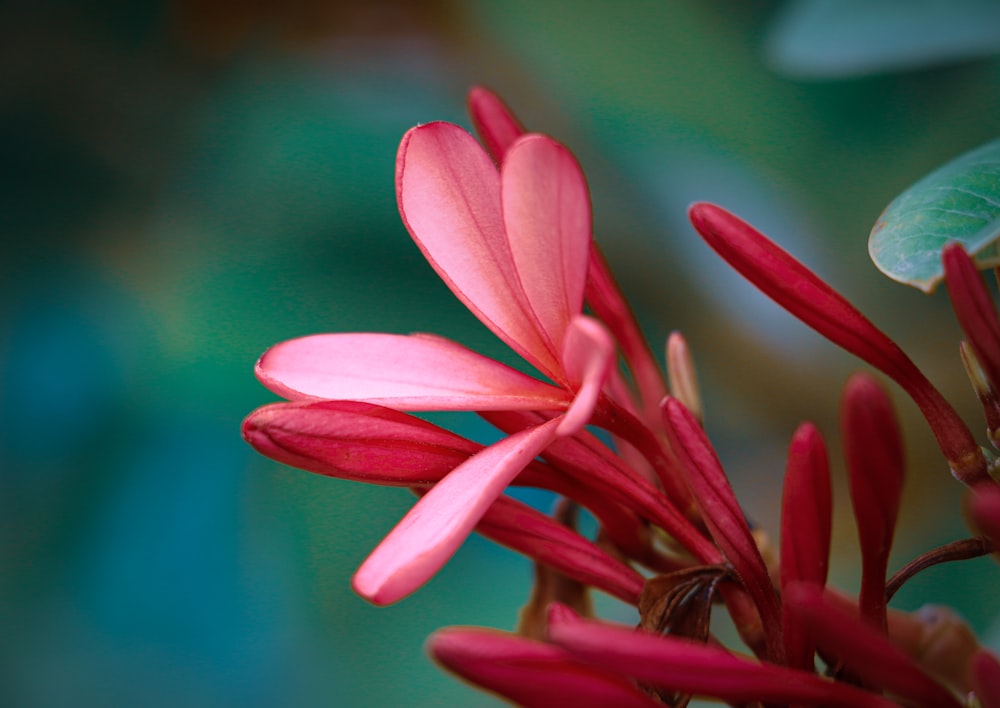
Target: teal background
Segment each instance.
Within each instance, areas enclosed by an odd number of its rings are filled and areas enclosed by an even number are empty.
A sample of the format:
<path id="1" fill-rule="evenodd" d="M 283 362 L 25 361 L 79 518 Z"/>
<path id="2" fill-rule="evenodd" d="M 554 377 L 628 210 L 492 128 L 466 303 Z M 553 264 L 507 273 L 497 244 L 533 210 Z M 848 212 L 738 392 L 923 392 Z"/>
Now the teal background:
<path id="1" fill-rule="evenodd" d="M 596 233 L 658 350 L 670 329 L 686 332 L 699 364 L 710 429 L 751 517 L 775 529 L 784 446 L 799 420 L 816 420 L 837 452 L 837 399 L 844 377 L 861 366 L 752 293 L 708 252 L 684 220 L 688 202 L 711 199 L 750 219 L 828 278 L 904 346 L 980 431 L 980 416 L 957 359 L 957 334 L 944 293 L 929 297 L 883 279 L 866 259 L 867 230 L 893 196 L 937 165 L 1000 134 L 1000 38 L 970 30 L 990 26 L 996 4 L 987 2 L 943 3 L 867 2 L 816 23 L 820 2 L 627 1 L 618 3 L 520 0 L 243 3 L 24 1 L 0 7 L 2 159 L 0 286 L 0 704 L 7 706 L 257 706 L 496 705 L 436 669 L 422 652 L 423 639 L 437 627 L 459 623 L 512 628 L 532 580 L 528 562 L 477 537 L 424 590 L 391 608 L 372 608 L 349 590 L 350 574 L 413 501 L 406 492 L 321 478 L 261 459 L 241 441 L 238 424 L 247 412 L 274 399 L 251 375 L 255 358 L 275 341 L 321 331 L 432 331 L 509 360 L 501 345 L 458 304 L 421 258 L 399 221 L 393 190 L 394 152 L 405 129 L 437 118 L 461 122 L 466 89 L 481 82 L 503 94 L 529 127 L 553 134 L 577 152 L 593 188 Z M 960 497 L 912 405 L 893 389 L 907 435 L 912 471 L 893 568 L 926 548 L 961 536 Z M 910 610 L 927 601 L 952 603 L 988 637 L 997 606 L 997 568 L 986 560 L 931 571 L 901 592 L 897 605 Z M 835 575 L 842 588 L 856 589 L 857 563 L 845 488 L 838 481 Z M 466 435 L 487 439 L 487 426 L 462 415 L 441 418 Z M 608 602 L 607 615 L 630 622 L 627 610 Z"/>

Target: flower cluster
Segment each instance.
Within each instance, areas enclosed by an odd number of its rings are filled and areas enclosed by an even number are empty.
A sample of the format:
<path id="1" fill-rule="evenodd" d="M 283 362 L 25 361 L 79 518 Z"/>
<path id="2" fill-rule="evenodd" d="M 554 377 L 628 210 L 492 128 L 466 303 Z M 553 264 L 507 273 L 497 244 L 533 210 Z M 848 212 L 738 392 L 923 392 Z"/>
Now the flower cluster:
<path id="1" fill-rule="evenodd" d="M 635 706 L 683 705 L 696 694 L 734 703 L 849 706 L 913 705 L 956 706 L 971 692 L 983 706 L 1000 708 L 1000 664 L 953 614 L 938 608 L 907 614 L 887 608 L 893 594 L 915 572 L 937 563 L 991 553 L 1000 537 L 1000 488 L 990 475 L 988 458 L 957 414 L 899 347 L 811 271 L 740 219 L 709 203 L 690 207 L 693 228 L 734 268 L 796 317 L 894 380 L 920 407 L 952 473 L 971 488 L 970 513 L 980 535 L 927 552 L 888 579 L 886 570 L 905 471 L 900 434 L 888 395 L 871 374 L 857 374 L 847 382 L 841 405 L 848 478 L 861 549 L 862 583 L 857 598 L 827 586 L 832 517 L 830 472 L 822 434 L 808 422 L 796 430 L 789 448 L 782 505 L 780 551 L 772 554 L 749 525 L 701 422 L 701 407 L 691 355 L 681 334 L 668 338 L 664 376 L 592 236 L 589 192 L 580 166 L 566 148 L 548 136 L 527 132 L 497 96 L 477 88 L 469 96 L 470 113 L 483 145 L 459 126 L 438 122 L 415 127 L 404 136 L 396 159 L 396 192 L 406 229 L 438 274 L 470 311 L 539 373 L 537 379 L 438 336 L 355 333 L 314 335 L 277 344 L 258 360 L 257 378 L 286 401 L 261 407 L 244 421 L 244 437 L 263 454 L 296 467 L 339 478 L 411 488 L 419 500 L 358 569 L 352 583 L 357 593 L 377 604 L 391 603 L 416 590 L 441 568 L 473 529 L 535 560 L 537 581 L 517 634 L 474 628 L 444 628 L 429 640 L 429 651 L 448 670 L 523 705 Z M 948 288 L 968 340 L 962 355 L 984 407 L 991 440 L 1000 438 L 1000 323 L 977 269 L 960 246 L 944 253 Z M 409 414 L 423 411 L 474 411 L 507 436 L 485 447 Z M 586 595 L 592 587 L 637 607 L 638 628 L 596 620 Z M 509 484 L 545 488 L 564 498 L 548 516 L 503 494 Z M 725 647 L 712 632 L 712 607 L 724 606 L 743 642 L 742 648 Z M 575 511 L 582 506 L 599 521 L 593 540 L 575 530 Z"/>

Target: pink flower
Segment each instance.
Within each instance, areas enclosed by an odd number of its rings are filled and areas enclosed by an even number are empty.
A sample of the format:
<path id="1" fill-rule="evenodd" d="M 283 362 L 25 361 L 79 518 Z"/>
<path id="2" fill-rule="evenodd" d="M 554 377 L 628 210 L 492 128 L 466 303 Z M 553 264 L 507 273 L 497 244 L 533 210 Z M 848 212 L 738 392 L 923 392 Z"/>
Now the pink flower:
<path id="1" fill-rule="evenodd" d="M 408 131 L 399 148 L 396 179 L 400 210 L 409 232 L 437 273 L 480 320 L 556 385 L 543 383 L 449 341 L 428 335 L 335 334 L 306 337 L 277 345 L 262 356 L 256 368 L 261 382 L 291 400 L 343 399 L 373 403 L 402 410 L 525 410 L 549 412 L 552 417 L 476 453 L 435 484 L 361 566 L 354 578 L 354 589 L 377 604 L 396 601 L 426 581 L 450 556 L 512 479 L 558 436 L 572 435 L 590 420 L 613 360 L 614 344 L 597 321 L 581 316 L 590 240 L 590 210 L 586 184 L 577 163 L 563 146 L 542 135 L 521 136 L 507 151 L 499 171 L 476 141 L 459 126 L 434 122 Z"/>
<path id="2" fill-rule="evenodd" d="M 624 464 L 592 442 L 563 448 L 587 483 L 570 485 L 573 498 L 595 500 L 594 489 L 609 489 L 626 508 L 634 504 L 700 559 L 715 559 L 718 553 L 676 505 L 689 506 L 689 497 L 661 428 L 647 429 L 633 417 L 643 414 L 615 368 L 616 342 L 602 323 L 581 313 L 589 274 L 599 276 L 604 306 L 594 311 L 614 312 L 612 330 L 633 341 L 639 331 L 618 292 L 600 267 L 592 268 L 589 196 L 580 167 L 566 149 L 545 135 L 523 134 L 516 121 L 493 95 L 479 90 L 469 100 L 500 169 L 465 130 L 443 122 L 413 128 L 404 137 L 398 153 L 396 180 L 400 213 L 417 246 L 454 293 L 481 321 L 553 383 L 545 383 L 438 336 L 365 333 L 313 335 L 273 346 L 257 363 L 257 376 L 270 389 L 293 403 L 265 407 L 246 419 L 243 435 L 261 451 L 290 464 L 355 479 L 366 479 L 366 467 L 384 456 L 399 458 L 400 445 L 411 450 L 402 465 L 415 478 L 433 476 L 421 499 L 356 572 L 353 585 L 360 594 L 378 604 L 396 601 L 426 581 L 453 553 L 502 492 L 537 456 L 561 439 L 580 438 L 587 422 L 606 427 L 639 454 Z M 434 457 L 412 453 L 428 429 L 370 412 L 349 419 L 320 404 L 325 401 L 353 401 L 405 411 L 476 411 L 485 416 L 520 413 L 521 418 L 503 418 L 510 436 L 483 450 L 439 451 Z M 592 503 L 616 541 L 628 544 L 636 528 L 608 503 Z M 343 471 L 336 461 L 344 436 L 367 437 L 365 462 Z M 655 567 L 664 565 L 658 553 L 630 546 Z M 650 377 L 651 356 L 632 367 Z M 652 468 L 669 498 L 644 476 Z M 663 395 L 662 379 L 657 370 L 654 396 Z M 367 470 L 368 482 L 380 476 Z M 455 463 L 445 475 L 440 467 Z"/>
<path id="3" fill-rule="evenodd" d="M 1000 503 L 980 449 L 953 409 L 900 349 L 828 285 L 752 228 L 715 206 L 692 206 L 691 220 L 705 239 L 744 275 L 803 321 L 896 380 L 919 405 L 955 475 L 975 489 L 969 512 L 983 535 L 928 551 L 886 580 L 904 473 L 901 437 L 888 395 L 872 377 L 859 373 L 845 385 L 841 418 L 849 483 L 861 550 L 861 587 L 857 600 L 828 587 L 832 510 L 830 470 L 823 438 L 813 424 L 799 426 L 788 449 L 778 555 L 746 517 L 704 426 L 693 361 L 685 339 L 676 332 L 667 341 L 665 378 L 591 234 L 589 196 L 581 168 L 565 148 L 547 136 L 529 133 L 495 94 L 474 88 L 468 106 L 486 149 L 461 127 L 435 122 L 409 130 L 400 144 L 395 177 L 400 213 L 414 241 L 449 288 L 479 319 L 538 372 L 537 379 L 433 334 L 320 334 L 277 344 L 258 361 L 257 376 L 270 390 L 290 400 L 261 407 L 244 421 L 244 436 L 258 450 L 276 460 L 321 474 L 368 483 L 409 487 L 420 499 L 358 569 L 352 584 L 360 595 L 379 605 L 401 599 L 434 575 L 472 529 L 535 560 L 538 582 L 520 625 L 523 636 L 472 628 L 442 629 L 427 644 L 432 655 L 449 670 L 522 705 L 685 705 L 693 694 L 735 703 L 843 706 L 960 705 L 956 695 L 975 689 L 987 707 L 999 701 L 997 659 L 983 652 L 965 625 L 943 612 L 906 615 L 886 608 L 897 588 L 926 566 L 992 552 L 1000 532 Z M 971 344 L 964 353 L 969 370 L 981 374 L 980 395 L 995 402 L 1000 324 L 963 251 L 950 249 L 945 257 L 950 287 Z M 406 413 L 438 410 L 475 412 L 507 436 L 483 446 Z M 592 619 L 587 588 L 603 591 L 638 609 L 638 630 Z M 551 517 L 502 495 L 509 484 L 546 488 L 564 496 Z M 733 652 L 712 635 L 711 612 L 720 599 L 752 657 Z M 575 530 L 576 505 L 589 509 L 600 525 L 593 540 Z M 598 438 L 587 426 L 610 432 L 612 444 Z M 817 655 L 827 666 L 826 678 L 816 672 Z"/>

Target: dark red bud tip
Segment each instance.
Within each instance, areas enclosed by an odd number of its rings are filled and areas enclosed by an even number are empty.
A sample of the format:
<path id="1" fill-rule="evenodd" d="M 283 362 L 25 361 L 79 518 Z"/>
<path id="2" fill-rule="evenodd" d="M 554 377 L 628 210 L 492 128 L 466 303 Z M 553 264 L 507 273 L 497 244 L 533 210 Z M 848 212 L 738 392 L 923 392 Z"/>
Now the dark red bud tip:
<path id="1" fill-rule="evenodd" d="M 942 259 L 949 294 L 955 314 L 973 349 L 984 374 L 994 389 L 1000 388 L 1000 321 L 988 290 L 972 258 L 960 243 L 952 243 L 945 247 L 942 253 Z"/>

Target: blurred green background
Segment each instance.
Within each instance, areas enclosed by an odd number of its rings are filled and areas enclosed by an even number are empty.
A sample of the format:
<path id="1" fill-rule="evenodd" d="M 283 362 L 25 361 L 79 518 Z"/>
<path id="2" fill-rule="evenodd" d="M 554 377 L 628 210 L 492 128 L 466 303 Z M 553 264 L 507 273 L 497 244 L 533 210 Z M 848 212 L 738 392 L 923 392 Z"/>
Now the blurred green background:
<path id="1" fill-rule="evenodd" d="M 0 7 L 3 188 L 0 197 L 0 704 L 7 706 L 382 706 L 497 705 L 435 669 L 421 649 L 426 634 L 449 623 L 513 627 L 532 580 L 528 562 L 475 537 L 423 591 L 391 608 L 374 609 L 351 593 L 349 575 L 413 501 L 404 490 L 365 487 L 284 468 L 254 454 L 239 437 L 240 420 L 272 397 L 252 378 L 253 361 L 271 343 L 308 333 L 353 330 L 437 332 L 504 358 L 503 347 L 456 302 L 419 255 L 398 219 L 393 190 L 394 150 L 407 127 L 439 118 L 461 123 L 466 89 L 479 82 L 501 92 L 529 127 L 555 135 L 578 153 L 593 189 L 596 233 L 658 350 L 670 329 L 686 332 L 699 364 L 711 433 L 751 516 L 775 529 L 784 446 L 798 421 L 812 418 L 836 442 L 837 398 L 845 376 L 860 366 L 755 294 L 711 255 L 684 221 L 691 200 L 714 200 L 755 223 L 833 282 L 905 347 L 979 430 L 980 416 L 957 358 L 958 335 L 944 293 L 929 297 L 884 279 L 867 260 L 866 234 L 882 208 L 902 189 L 945 160 L 1000 135 L 1000 2 L 824 2 L 420 0 L 95 3 L 13 0 Z M 951 481 L 912 405 L 893 389 L 905 425 L 912 469 L 894 565 L 962 534 L 959 486 Z M 926 601 L 952 603 L 996 646 L 996 566 L 980 561 L 930 572 L 902 592 L 896 605 L 911 610 Z M 857 567 L 845 490 L 839 485 L 835 575 L 845 589 L 856 589 Z M 470 437 L 490 434 L 472 418 L 446 419 Z M 608 614 L 629 622 L 625 609 L 611 605 Z"/>

